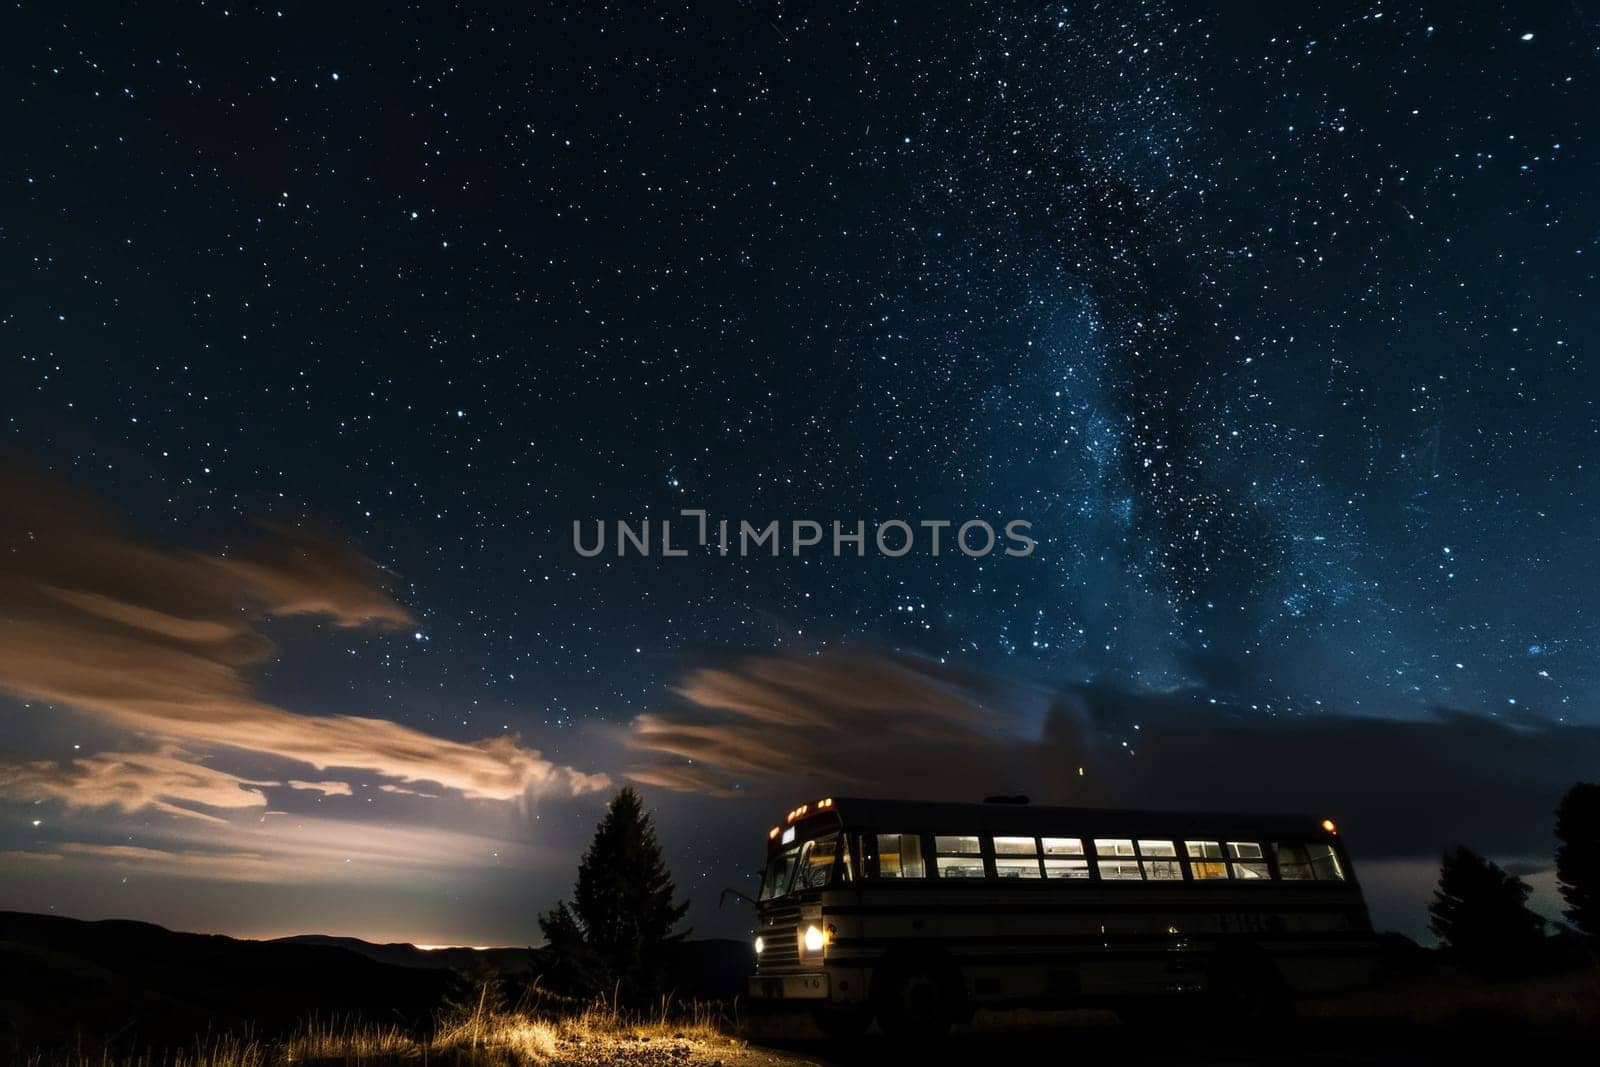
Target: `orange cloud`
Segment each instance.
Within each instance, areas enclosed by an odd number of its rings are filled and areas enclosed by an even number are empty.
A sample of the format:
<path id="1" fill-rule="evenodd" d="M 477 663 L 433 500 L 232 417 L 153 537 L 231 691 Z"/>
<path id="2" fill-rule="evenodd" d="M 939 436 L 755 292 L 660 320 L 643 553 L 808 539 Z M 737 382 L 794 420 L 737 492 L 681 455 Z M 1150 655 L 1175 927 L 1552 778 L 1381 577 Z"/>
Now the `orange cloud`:
<path id="1" fill-rule="evenodd" d="M 756 785 L 764 791 L 802 782 L 872 792 L 882 791 L 886 772 L 903 782 L 922 782 L 994 792 L 1004 781 L 1006 755 L 1015 743 L 1012 718 L 993 706 L 1000 702 L 993 683 L 912 658 L 846 653 L 807 657 L 751 656 L 730 669 L 695 670 L 678 690 L 685 707 L 633 719 L 627 742 L 646 757 L 628 776 L 641 783 L 724 796 L 743 795 Z"/>
<path id="2" fill-rule="evenodd" d="M 48 761 L 22 762 L 0 767 L 0 792 L 57 800 L 79 808 L 113 808 L 129 813 L 147 809 L 217 822 L 225 821 L 195 808 L 234 809 L 265 808 L 267 800 L 256 784 L 196 762 L 174 748 L 151 753 L 100 754 L 59 763 Z"/>
<path id="3" fill-rule="evenodd" d="M 254 822 L 235 824 L 225 845 L 217 844 L 214 829 L 191 824 L 195 829 L 145 835 L 152 843 L 137 845 L 90 842 L 63 842 L 35 850 L 14 850 L 0 855 L 10 865 L 49 864 L 53 870 L 79 866 L 147 877 L 170 877 L 218 882 L 292 885 L 379 884 L 401 879 L 408 883 L 456 884 L 470 871 L 510 866 L 525 869 L 533 865 L 535 851 L 523 843 L 432 827 L 382 825 L 367 821 L 285 816 L 270 823 Z"/>
<path id="4" fill-rule="evenodd" d="M 234 806 L 249 793 L 180 753 L 238 749 L 326 769 L 362 770 L 407 784 L 432 783 L 471 798 L 514 801 L 530 793 L 578 794 L 606 786 L 606 779 L 552 763 L 511 736 L 464 742 L 440 738 L 390 720 L 347 715 L 307 717 L 256 699 L 243 672 L 273 655 L 274 647 L 259 627 L 273 616 L 315 615 L 342 627 L 405 625 L 412 616 L 385 592 L 378 568 L 348 547 L 296 530 L 270 526 L 263 540 L 244 549 L 211 554 L 153 547 L 133 539 L 94 503 L 27 476 L 0 471 L 0 688 L 27 700 L 69 706 L 166 747 L 157 756 L 117 755 L 50 768 L 37 764 L 12 765 L 0 780 L 7 792 L 28 791 L 84 806 L 173 808 Z M 61 786 L 77 779 L 85 789 Z"/>
<path id="5" fill-rule="evenodd" d="M 291 779 L 285 783 L 290 789 L 305 791 L 313 791 L 325 796 L 353 796 L 353 790 L 349 783 L 341 781 L 307 781 Z"/>

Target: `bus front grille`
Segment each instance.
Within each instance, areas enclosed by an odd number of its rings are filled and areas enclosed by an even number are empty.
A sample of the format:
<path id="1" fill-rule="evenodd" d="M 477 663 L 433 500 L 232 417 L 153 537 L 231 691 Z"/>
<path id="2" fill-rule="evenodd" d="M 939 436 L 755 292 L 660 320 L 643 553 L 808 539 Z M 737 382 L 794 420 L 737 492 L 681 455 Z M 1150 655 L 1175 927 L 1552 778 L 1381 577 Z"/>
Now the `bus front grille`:
<path id="1" fill-rule="evenodd" d="M 757 975 L 781 972 L 792 972 L 799 969 L 800 951 L 797 934 L 799 912 L 797 908 L 776 909 L 761 918 L 758 930 L 763 940 L 763 951 L 757 958 Z"/>
<path id="2" fill-rule="evenodd" d="M 764 939 L 764 950 L 757 960 L 757 974 L 763 974 L 797 970 L 800 958 L 799 947 L 791 930 Z"/>

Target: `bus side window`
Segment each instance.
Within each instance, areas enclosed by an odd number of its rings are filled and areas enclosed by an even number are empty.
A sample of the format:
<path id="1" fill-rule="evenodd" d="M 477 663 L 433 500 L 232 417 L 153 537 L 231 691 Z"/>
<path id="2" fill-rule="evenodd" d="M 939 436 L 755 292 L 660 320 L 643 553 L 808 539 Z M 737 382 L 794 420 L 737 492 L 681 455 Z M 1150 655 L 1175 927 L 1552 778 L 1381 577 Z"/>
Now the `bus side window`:
<path id="1" fill-rule="evenodd" d="M 1099 876 L 1103 880 L 1141 880 L 1143 876 L 1135 856 L 1134 844 L 1131 839 L 1117 839 L 1097 838 L 1093 840 Z"/>
<path id="2" fill-rule="evenodd" d="M 1057 838 L 1047 837 L 1042 839 L 1044 859 L 1044 874 L 1047 879 L 1089 879 L 1090 873 L 1082 839 L 1078 838 Z"/>
<path id="3" fill-rule="evenodd" d="M 1222 843 L 1214 841 L 1186 841 L 1185 846 L 1190 862 L 1190 876 L 1196 880 L 1227 879 L 1228 875 L 1227 865 L 1223 860 Z"/>
<path id="4" fill-rule="evenodd" d="M 1137 845 L 1144 877 L 1148 880 L 1171 880 L 1182 881 L 1184 876 L 1181 865 L 1176 859 L 1177 853 L 1173 841 L 1149 840 L 1139 839 Z"/>
<path id="5" fill-rule="evenodd" d="M 890 879 L 919 879 L 927 877 L 921 851 L 921 838 L 914 834 L 876 834 L 875 838 L 877 857 L 876 877 Z"/>
<path id="6" fill-rule="evenodd" d="M 1268 879 L 1270 874 L 1261 845 L 1253 842 L 1235 842 L 1229 841 L 1227 846 L 1232 875 L 1235 879 Z"/>
<path id="7" fill-rule="evenodd" d="M 1343 881 L 1345 877 L 1336 853 L 1331 845 L 1324 843 L 1307 844 L 1275 844 L 1274 848 L 1277 855 L 1281 877 L 1286 880 L 1314 880 Z"/>
<path id="8" fill-rule="evenodd" d="M 985 878 L 986 874 L 980 838 L 974 835 L 936 835 L 935 840 L 935 860 L 938 876 L 943 879 Z"/>
<path id="9" fill-rule="evenodd" d="M 1029 837 L 1004 837 L 998 836 L 993 838 L 996 872 L 1000 879 L 1039 879 L 1041 875 L 1036 838 Z"/>

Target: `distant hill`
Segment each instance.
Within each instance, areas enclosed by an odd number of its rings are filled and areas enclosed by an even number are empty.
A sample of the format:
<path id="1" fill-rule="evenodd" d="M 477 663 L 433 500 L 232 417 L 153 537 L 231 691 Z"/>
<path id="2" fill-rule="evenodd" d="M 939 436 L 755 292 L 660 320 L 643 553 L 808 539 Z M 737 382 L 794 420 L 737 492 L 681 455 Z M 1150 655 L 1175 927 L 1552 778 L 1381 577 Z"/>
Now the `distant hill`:
<path id="1" fill-rule="evenodd" d="M 533 972 L 532 950 L 528 948 L 484 948 L 458 947 L 423 949 L 408 943 L 372 943 L 356 938 L 306 934 L 276 939 L 267 943 L 282 944 L 316 945 L 338 948 L 365 956 L 376 961 L 396 966 L 432 970 L 459 970 L 474 966 L 480 961 L 485 962 L 507 977 L 531 976 Z"/>
<path id="2" fill-rule="evenodd" d="M 91 922 L 37 914 L 0 912 L 0 1052 L 24 1053 L 69 1042 L 98 1049 L 104 1041 L 131 1048 L 193 1042 L 197 1035 L 252 1025 L 261 1036 L 296 1026 L 310 1014 L 352 1016 L 413 1026 L 428 1020 L 446 991 L 450 977 L 445 970 L 399 967 L 332 945 L 246 941 L 221 936 L 179 933 L 148 923 L 118 920 Z"/>
<path id="3" fill-rule="evenodd" d="M 485 963 L 509 979 L 536 979 L 540 966 L 536 948 L 475 948 L 461 947 L 425 949 L 406 943 L 376 944 L 353 938 L 322 935 L 294 935 L 270 943 L 316 945 L 340 948 L 389 965 L 411 968 L 468 971 Z M 690 998 L 723 999 L 741 994 L 755 961 L 750 943 L 723 939 L 702 939 L 671 944 L 668 949 L 678 994 Z"/>
<path id="4" fill-rule="evenodd" d="M 271 1037 L 294 1028 L 313 1015 L 419 1027 L 431 1020 L 455 981 L 451 971 L 471 971 L 486 963 L 515 982 L 536 978 L 529 948 L 457 948 L 425 950 L 409 944 L 374 944 L 352 938 L 309 935 L 261 941 L 171 931 L 153 924 L 123 920 L 85 921 L 56 916 L 0 911 L 0 1062 L 21 1059 L 31 1052 L 71 1045 L 133 1049 L 187 1045 L 206 1034 L 251 1029 L 256 1037 Z M 686 941 L 672 947 L 679 997 L 712 999 L 737 995 L 754 963 L 751 947 L 742 941 Z"/>

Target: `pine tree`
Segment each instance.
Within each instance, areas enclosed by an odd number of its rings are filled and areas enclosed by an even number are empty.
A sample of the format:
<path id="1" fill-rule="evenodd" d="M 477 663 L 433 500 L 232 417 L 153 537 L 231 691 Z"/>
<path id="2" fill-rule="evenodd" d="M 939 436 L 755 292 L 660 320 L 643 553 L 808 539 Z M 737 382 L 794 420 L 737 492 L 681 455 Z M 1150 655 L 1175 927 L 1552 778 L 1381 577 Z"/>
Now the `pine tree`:
<path id="1" fill-rule="evenodd" d="M 582 926 L 568 904 L 561 900 L 548 915 L 540 914 L 539 922 L 546 940 L 545 946 L 537 952 L 537 961 L 542 970 L 540 981 L 557 990 L 580 995 L 587 995 L 609 989 L 605 966 L 586 942 Z"/>
<path id="2" fill-rule="evenodd" d="M 554 971 L 552 978 L 578 993 L 615 992 L 628 1003 L 645 1003 L 661 991 L 667 973 L 666 945 L 686 937 L 689 931 L 673 932 L 688 908 L 688 902 L 674 903 L 675 887 L 639 792 L 627 786 L 613 798 L 581 862 L 571 907 L 564 901 L 539 920 L 546 937 Z"/>
<path id="3" fill-rule="evenodd" d="M 1560 843 L 1556 853 L 1556 868 L 1560 891 L 1566 905 L 1564 914 L 1580 932 L 1591 938 L 1600 938 L 1600 783 L 1579 783 L 1571 787 L 1563 797 L 1558 808 L 1555 834 Z"/>
<path id="4" fill-rule="evenodd" d="M 1462 846 L 1444 855 L 1433 903 L 1429 907 L 1431 929 L 1465 966 L 1496 977 L 1516 973 L 1532 964 L 1542 946 L 1545 921 L 1525 906 L 1531 887 L 1495 864 Z"/>

